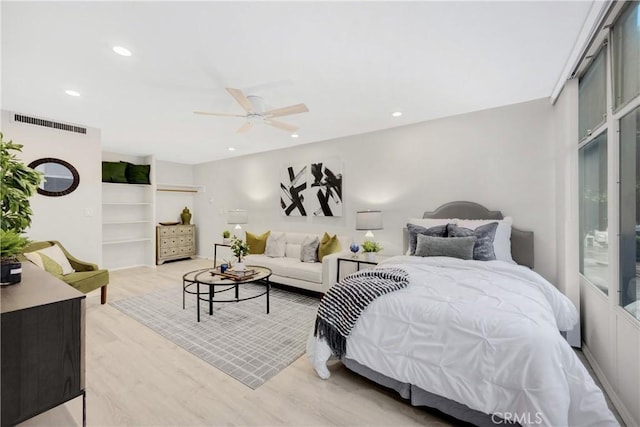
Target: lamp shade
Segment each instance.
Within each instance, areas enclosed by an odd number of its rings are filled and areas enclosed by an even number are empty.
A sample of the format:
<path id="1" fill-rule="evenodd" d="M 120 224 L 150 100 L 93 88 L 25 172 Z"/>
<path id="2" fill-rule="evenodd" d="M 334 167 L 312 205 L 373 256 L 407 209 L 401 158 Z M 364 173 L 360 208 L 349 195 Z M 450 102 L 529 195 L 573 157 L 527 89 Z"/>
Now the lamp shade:
<path id="1" fill-rule="evenodd" d="M 366 211 L 358 211 L 356 214 L 356 230 L 378 230 L 383 229 L 383 219 L 381 211 L 374 211 L 368 210 Z"/>
<path id="2" fill-rule="evenodd" d="M 246 224 L 248 221 L 248 216 L 246 210 L 237 209 L 236 210 L 232 210 L 228 211 L 228 224 Z"/>

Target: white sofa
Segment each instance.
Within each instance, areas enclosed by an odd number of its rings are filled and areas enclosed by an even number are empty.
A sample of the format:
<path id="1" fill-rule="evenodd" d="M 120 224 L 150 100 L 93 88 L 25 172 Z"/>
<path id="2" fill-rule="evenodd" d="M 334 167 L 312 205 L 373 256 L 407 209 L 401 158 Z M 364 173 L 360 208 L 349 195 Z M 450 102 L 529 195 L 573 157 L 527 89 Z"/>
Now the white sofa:
<path id="1" fill-rule="evenodd" d="M 337 235 L 341 245 L 341 252 L 325 256 L 322 262 L 309 263 L 300 261 L 300 251 L 301 245 L 305 238 L 309 236 L 322 238 L 322 234 L 284 232 L 286 241 L 285 257 L 269 257 L 263 254 L 251 254 L 244 257 L 243 261 L 244 265 L 253 265 L 267 267 L 273 271 L 269 281 L 299 288 L 325 293 L 336 283 L 337 265 L 337 257 L 349 254 L 349 247 L 351 243 L 351 237 Z M 272 232 L 272 234 L 279 234 L 283 232 Z"/>

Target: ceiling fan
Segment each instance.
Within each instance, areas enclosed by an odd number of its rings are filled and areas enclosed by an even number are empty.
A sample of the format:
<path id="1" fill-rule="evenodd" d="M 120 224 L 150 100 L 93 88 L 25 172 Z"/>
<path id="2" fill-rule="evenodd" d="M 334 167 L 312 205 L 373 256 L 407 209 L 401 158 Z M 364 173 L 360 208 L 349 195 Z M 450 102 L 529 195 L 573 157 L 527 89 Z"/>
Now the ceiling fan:
<path id="1" fill-rule="evenodd" d="M 263 123 L 288 132 L 294 132 L 298 130 L 298 127 L 284 122 L 273 120 L 274 117 L 279 117 L 301 113 L 310 111 L 303 103 L 265 111 L 264 101 L 261 97 L 253 95 L 245 96 L 241 89 L 226 88 L 227 92 L 235 99 L 246 112 L 247 114 L 219 113 L 196 111 L 193 113 L 204 115 L 239 117 L 246 117 L 246 122 L 235 132 L 240 133 L 249 131 L 255 123 Z"/>

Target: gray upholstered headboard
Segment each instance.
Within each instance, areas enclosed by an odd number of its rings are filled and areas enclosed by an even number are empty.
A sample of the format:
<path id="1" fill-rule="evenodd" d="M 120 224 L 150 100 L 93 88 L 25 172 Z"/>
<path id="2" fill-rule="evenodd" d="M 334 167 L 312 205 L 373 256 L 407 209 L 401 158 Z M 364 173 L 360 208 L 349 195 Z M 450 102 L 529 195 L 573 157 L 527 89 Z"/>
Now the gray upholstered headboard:
<path id="1" fill-rule="evenodd" d="M 424 212 L 423 218 L 427 218 L 444 219 L 448 218 L 471 219 L 494 219 L 498 220 L 504 218 L 501 211 L 492 211 L 477 203 L 465 201 L 456 201 L 445 204 L 430 212 Z M 511 243 L 511 250 L 514 261 L 519 264 L 534 268 L 534 233 L 530 231 L 524 231 L 512 226 Z M 407 248 L 408 235 L 405 227 L 404 234 L 404 247 Z"/>

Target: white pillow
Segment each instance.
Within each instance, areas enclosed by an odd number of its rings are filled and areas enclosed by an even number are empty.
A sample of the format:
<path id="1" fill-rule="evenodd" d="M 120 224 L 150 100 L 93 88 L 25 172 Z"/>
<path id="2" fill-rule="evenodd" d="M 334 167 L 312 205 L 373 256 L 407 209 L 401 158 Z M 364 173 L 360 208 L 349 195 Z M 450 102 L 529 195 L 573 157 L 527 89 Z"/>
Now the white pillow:
<path id="1" fill-rule="evenodd" d="M 511 253 L 511 237 L 512 217 L 504 217 L 504 220 L 472 220 L 458 219 L 457 227 L 462 227 L 474 230 L 476 228 L 482 225 L 497 222 L 498 224 L 495 235 L 493 244 L 496 260 L 506 261 L 514 263 Z"/>
<path id="2" fill-rule="evenodd" d="M 286 237 L 284 233 L 271 233 L 268 237 L 266 243 L 264 255 L 271 257 L 284 257 L 285 255 Z"/>
<path id="3" fill-rule="evenodd" d="M 36 251 L 25 253 L 25 255 L 28 259 L 39 267 L 45 269 L 42 259 L 38 254 L 43 254 L 45 255 L 58 264 L 59 264 L 62 269 L 62 274 L 65 275 L 75 272 L 75 271 L 62 251 L 59 246 L 55 245 Z"/>

